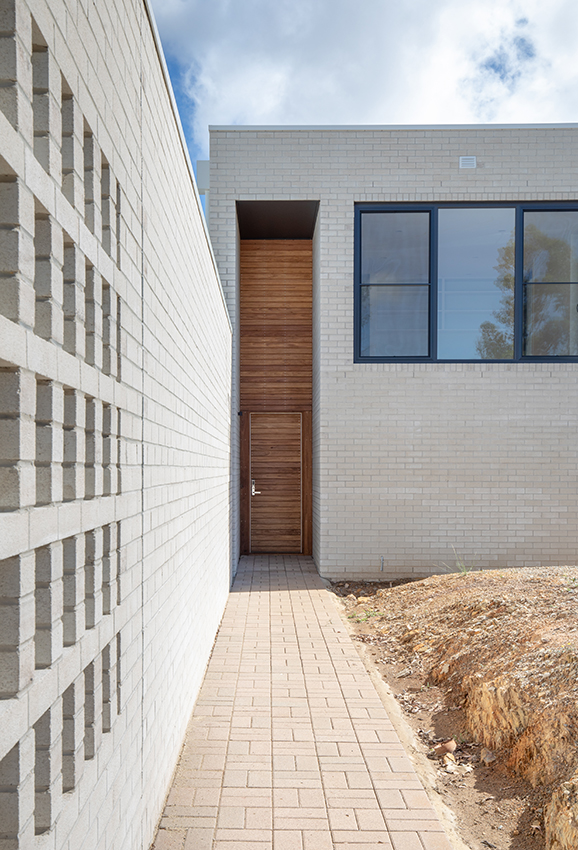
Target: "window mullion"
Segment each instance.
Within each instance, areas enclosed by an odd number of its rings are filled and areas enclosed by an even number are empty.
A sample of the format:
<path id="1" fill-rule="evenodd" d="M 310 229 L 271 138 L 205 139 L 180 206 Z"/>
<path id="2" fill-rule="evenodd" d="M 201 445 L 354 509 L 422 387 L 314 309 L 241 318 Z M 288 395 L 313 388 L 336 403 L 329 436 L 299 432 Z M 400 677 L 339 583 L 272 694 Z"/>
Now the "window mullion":
<path id="1" fill-rule="evenodd" d="M 438 225 L 437 207 L 430 209 L 430 358 L 437 361 L 437 305 L 438 293 L 437 289 Z"/>
<path id="2" fill-rule="evenodd" d="M 354 275 L 354 361 L 360 357 L 361 349 L 361 334 L 360 330 L 361 316 L 361 210 L 356 206 L 354 212 L 355 217 L 354 240 L 354 256 L 355 260 Z"/>
<path id="3" fill-rule="evenodd" d="M 524 235 L 523 226 L 523 217 L 524 211 L 522 207 L 516 207 L 516 213 L 515 236 L 515 277 L 514 300 L 514 360 L 521 360 L 523 353 L 524 313 L 523 256 L 523 239 Z"/>

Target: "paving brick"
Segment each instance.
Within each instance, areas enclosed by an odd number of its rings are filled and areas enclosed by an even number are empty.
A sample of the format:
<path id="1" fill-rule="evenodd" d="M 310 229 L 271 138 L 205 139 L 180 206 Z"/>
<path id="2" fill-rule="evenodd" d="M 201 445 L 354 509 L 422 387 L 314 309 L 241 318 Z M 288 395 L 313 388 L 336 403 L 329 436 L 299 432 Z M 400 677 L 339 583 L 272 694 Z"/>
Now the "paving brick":
<path id="1" fill-rule="evenodd" d="M 228 806 L 222 805 L 219 809 L 217 824 L 219 828 L 243 828 L 245 824 L 245 808 L 241 806 Z"/>
<path id="2" fill-rule="evenodd" d="M 421 790 L 402 789 L 401 794 L 408 808 L 409 809 L 424 808 L 431 809 L 431 803 L 425 791 Z M 391 804 L 387 804 L 386 807 L 391 808 Z"/>
<path id="3" fill-rule="evenodd" d="M 214 831 L 205 829 L 188 829 L 183 850 L 214 850 L 214 844 L 213 839 Z"/>
<path id="4" fill-rule="evenodd" d="M 352 808 L 330 808 L 328 811 L 329 822 L 332 830 L 345 830 L 349 831 L 358 828 L 358 823 L 355 814 L 355 810 Z"/>
<path id="5" fill-rule="evenodd" d="M 273 830 L 273 845 L 276 850 L 303 850 L 303 840 L 301 831 L 293 830 Z"/>
<path id="6" fill-rule="evenodd" d="M 394 850 L 423 850 L 423 846 L 417 833 L 418 832 L 390 832 L 390 836 Z"/>
<path id="7" fill-rule="evenodd" d="M 183 850 L 186 836 L 186 829 L 159 829 L 152 846 L 151 850 Z"/>
<path id="8" fill-rule="evenodd" d="M 164 822 L 177 826 L 179 821 L 199 827 L 195 818 L 214 818 L 216 794 L 220 795 L 214 846 L 236 850 L 252 841 L 256 848 L 270 846 L 314 850 L 325 847 L 390 848 L 386 825 L 403 835 L 400 841 L 420 835 L 444 836 L 440 824 L 432 818 L 432 812 L 416 773 L 391 771 L 388 758 L 406 761 L 402 745 L 389 729 L 387 742 L 359 743 L 365 731 L 363 718 L 327 716 L 326 710 L 318 722 L 299 724 L 288 718 L 282 727 L 274 724 L 259 730 L 259 740 L 235 740 L 235 724 L 219 729 L 231 735 L 226 753 L 212 759 L 211 747 L 222 747 L 221 741 L 208 739 L 198 768 L 196 745 L 185 746 L 175 781 L 183 774 L 191 784 L 216 783 L 222 776 L 222 788 L 199 788 L 195 795 L 195 807 L 186 805 L 191 790 L 186 789 L 185 804 L 167 805 Z M 298 605 L 272 587 L 269 591 L 271 607 L 255 619 L 246 617 L 249 612 L 260 609 L 258 597 L 235 584 L 223 621 L 236 632 L 235 620 L 238 616 L 245 647 L 235 660 L 235 670 L 243 667 L 243 657 L 254 656 L 256 645 L 262 655 L 271 644 L 269 631 L 262 632 L 266 615 L 287 629 L 284 603 L 299 636 L 311 635 L 311 645 L 321 641 L 331 649 L 337 636 L 328 620 L 325 590 L 297 592 L 312 603 L 303 620 L 295 614 Z M 233 717 L 256 716 L 253 665 L 245 664 L 246 672 L 239 674 L 236 692 L 244 697 L 234 700 Z M 350 676 L 350 667 L 332 663 L 330 651 L 330 669 L 319 678 L 314 667 L 305 673 L 305 692 L 326 691 Z M 218 659 L 222 628 L 197 705 L 198 721 L 194 715 L 188 730 L 193 740 L 198 726 L 207 724 L 207 715 L 198 708 L 215 697 L 211 684 L 214 660 Z M 303 575 L 303 566 L 286 556 L 282 569 L 274 570 L 270 564 L 265 582 L 277 582 L 290 588 L 297 575 Z M 355 674 L 365 699 L 376 699 L 369 677 L 362 668 Z M 258 698 L 260 710 L 267 711 L 274 698 L 268 685 Z M 297 666 L 304 638 L 285 649 Z M 255 560 L 245 558 L 237 578 L 238 583 L 254 569 Z M 290 739 L 275 740 L 276 728 L 290 733 Z M 295 741 L 295 734 L 304 730 L 311 739 Z M 314 588 L 318 580 L 313 572 L 304 573 Z M 331 617 L 338 616 L 333 601 L 329 598 Z M 258 769 L 258 765 L 272 764 L 273 770 Z M 224 773 L 211 769 L 224 762 Z M 202 800 L 205 810 L 196 795 L 211 793 Z M 381 789 L 384 775 L 391 784 Z M 330 728 L 333 740 L 323 740 Z M 348 638 L 347 651 L 355 652 Z"/>
<path id="9" fill-rule="evenodd" d="M 248 807 L 245 812 L 245 825 L 247 829 L 261 829 L 271 830 L 272 824 L 273 815 L 271 807 Z"/>
<path id="10" fill-rule="evenodd" d="M 328 833 L 316 831 L 304 830 L 302 833 L 304 850 L 333 850 L 333 841 L 329 832 Z"/>

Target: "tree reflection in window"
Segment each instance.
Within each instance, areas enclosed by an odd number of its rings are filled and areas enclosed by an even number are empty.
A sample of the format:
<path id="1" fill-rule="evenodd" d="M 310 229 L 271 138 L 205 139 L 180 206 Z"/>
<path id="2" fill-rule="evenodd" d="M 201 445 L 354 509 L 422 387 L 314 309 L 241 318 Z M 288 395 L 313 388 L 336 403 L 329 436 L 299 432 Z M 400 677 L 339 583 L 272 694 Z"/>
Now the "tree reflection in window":
<path id="1" fill-rule="evenodd" d="M 498 205 L 423 204 L 408 208 L 388 206 L 360 205 L 355 224 L 360 237 L 357 252 L 356 301 L 357 332 L 356 355 L 361 361 L 413 358 L 454 361 L 515 361 L 538 358 L 578 359 L 578 204 L 515 203 Z M 432 247 L 431 279 L 429 241 Z"/>
<path id="2" fill-rule="evenodd" d="M 532 356 L 574 356 L 578 354 L 578 257 L 576 251 L 578 236 L 574 222 L 578 223 L 576 213 L 530 213 L 525 215 L 524 240 L 524 354 Z M 549 219 L 555 225 L 563 225 L 563 236 L 553 236 L 539 227 L 531 220 L 539 216 L 541 224 L 547 224 Z"/>
<path id="3" fill-rule="evenodd" d="M 515 238 L 514 233 L 507 245 L 499 249 L 499 263 L 494 267 L 498 274 L 494 284 L 502 293 L 499 307 L 492 314 L 496 322 L 486 321 L 482 322 L 480 326 L 480 334 L 476 342 L 476 350 L 481 359 L 511 359 L 514 355 L 514 301 L 515 279 Z"/>
<path id="4" fill-rule="evenodd" d="M 576 233 L 566 233 L 564 238 L 549 235 L 529 220 L 524 229 L 524 354 L 530 356 L 578 356 L 578 256 L 575 249 Z M 476 349 L 481 359 L 507 359 L 513 357 L 514 335 L 515 242 L 514 234 L 508 244 L 500 249 L 495 284 L 502 292 L 499 308 L 493 312 L 494 321 L 486 321 L 481 324 Z M 543 213 L 539 215 L 542 219 L 555 213 Z"/>

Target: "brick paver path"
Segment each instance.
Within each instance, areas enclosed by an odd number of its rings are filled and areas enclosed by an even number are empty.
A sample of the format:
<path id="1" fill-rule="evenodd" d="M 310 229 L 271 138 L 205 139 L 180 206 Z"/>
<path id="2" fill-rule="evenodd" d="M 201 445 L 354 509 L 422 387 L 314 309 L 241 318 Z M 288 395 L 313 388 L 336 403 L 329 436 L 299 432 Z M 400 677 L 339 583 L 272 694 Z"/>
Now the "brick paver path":
<path id="1" fill-rule="evenodd" d="M 332 595 L 325 590 L 310 559 L 297 556 L 250 556 L 242 559 L 205 678 L 187 733 L 183 750 L 153 850 L 388 850 L 452 850 L 450 845 L 340 617 Z"/>

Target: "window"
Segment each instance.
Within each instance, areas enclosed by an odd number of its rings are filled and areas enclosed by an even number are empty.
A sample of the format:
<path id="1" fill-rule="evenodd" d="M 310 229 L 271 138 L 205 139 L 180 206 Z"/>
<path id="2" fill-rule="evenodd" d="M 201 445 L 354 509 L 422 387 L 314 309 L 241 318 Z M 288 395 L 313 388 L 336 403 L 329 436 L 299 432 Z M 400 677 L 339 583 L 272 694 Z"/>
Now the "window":
<path id="1" fill-rule="evenodd" d="M 538 359 L 578 359 L 578 205 L 512 204 L 484 205 L 416 205 L 394 206 L 358 205 L 356 209 L 355 362 L 399 360 L 438 361 L 514 361 Z"/>

